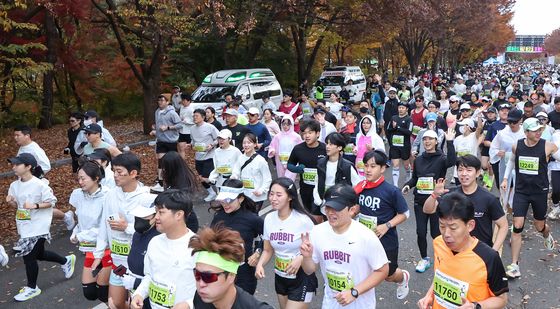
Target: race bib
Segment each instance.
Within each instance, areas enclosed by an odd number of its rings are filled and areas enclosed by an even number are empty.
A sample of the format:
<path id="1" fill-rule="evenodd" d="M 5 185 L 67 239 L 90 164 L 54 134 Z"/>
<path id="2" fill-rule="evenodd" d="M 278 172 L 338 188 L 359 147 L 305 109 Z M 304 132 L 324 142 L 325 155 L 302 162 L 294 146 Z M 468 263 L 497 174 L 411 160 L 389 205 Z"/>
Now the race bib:
<path id="1" fill-rule="evenodd" d="M 469 283 L 461 281 L 445 274 L 439 270 L 436 270 L 434 278 L 434 284 L 433 289 L 436 302 L 443 307 L 449 309 L 454 309 L 459 307 L 462 305 L 462 301 L 461 297 L 466 298 L 468 291 L 469 287 Z"/>
<path id="2" fill-rule="evenodd" d="M 232 172 L 232 168 L 231 167 L 227 165 L 222 165 L 224 166 L 218 166 L 217 168 L 217 172 L 222 175 L 229 176 L 230 176 Z"/>
<path id="3" fill-rule="evenodd" d="M 539 158 L 537 157 L 520 156 L 518 160 L 519 173 L 529 175 L 538 175 L 539 162 Z"/>
<path id="4" fill-rule="evenodd" d="M 403 147 L 404 145 L 404 136 L 402 135 L 393 135 L 392 138 L 392 145 L 398 147 Z"/>
<path id="5" fill-rule="evenodd" d="M 348 144 L 344 147 L 343 151 L 345 156 L 346 155 L 353 155 L 353 151 L 354 145 L 352 144 Z"/>
<path id="6" fill-rule="evenodd" d="M 341 292 L 339 291 L 349 290 L 354 287 L 354 284 L 350 274 L 345 272 L 340 272 L 329 270 L 327 268 L 326 274 L 329 288 L 335 292 Z"/>
<path id="7" fill-rule="evenodd" d="M 308 107 L 304 107 L 302 110 L 305 115 L 309 115 L 312 114 L 311 109 Z"/>
<path id="8" fill-rule="evenodd" d="M 416 184 L 416 188 L 418 193 L 421 194 L 432 194 L 434 190 L 434 184 L 433 177 L 419 177 Z"/>
<path id="9" fill-rule="evenodd" d="M 466 155 L 470 154 L 470 151 L 463 149 L 461 150 L 456 152 L 457 157 L 465 156 Z"/>
<path id="10" fill-rule="evenodd" d="M 153 304 L 156 304 L 155 308 L 156 307 L 170 308 L 174 306 L 176 293 L 175 288 L 172 284 L 171 286 L 165 284 L 159 283 L 152 280 L 149 286 L 149 298 L 153 308 Z"/>
<path id="11" fill-rule="evenodd" d="M 195 152 L 206 152 L 206 144 L 202 143 L 195 143 L 193 148 Z"/>
<path id="12" fill-rule="evenodd" d="M 287 164 L 288 161 L 290 156 L 290 153 L 287 153 L 283 152 L 285 153 L 280 153 L 279 155 L 279 159 L 282 164 Z"/>
<path id="13" fill-rule="evenodd" d="M 315 185 L 315 181 L 317 174 L 317 169 L 315 168 L 304 168 L 304 172 L 302 175 L 303 180 L 305 184 L 310 185 Z"/>
<path id="14" fill-rule="evenodd" d="M 290 256 L 277 253 L 275 254 L 274 265 L 274 270 L 276 274 L 284 278 L 291 279 L 295 279 L 297 275 L 290 275 L 286 273 L 286 269 L 293 259 L 291 256 Z"/>
<path id="15" fill-rule="evenodd" d="M 93 242 L 83 241 L 79 243 L 79 250 L 82 252 L 93 252 L 96 246 L 96 242 Z"/>
<path id="16" fill-rule="evenodd" d="M 31 220 L 31 217 L 30 210 L 24 209 L 17 209 L 16 214 L 16 220 L 20 220 L 22 221 L 27 220 Z"/>
<path id="17" fill-rule="evenodd" d="M 419 126 L 413 126 L 412 130 L 412 134 L 414 135 L 418 135 L 418 134 L 421 129 L 421 127 Z"/>
<path id="18" fill-rule="evenodd" d="M 243 186 L 246 189 L 255 189 L 254 180 L 250 179 L 244 179 L 242 180 Z"/>
<path id="19" fill-rule="evenodd" d="M 363 173 L 365 169 L 365 165 L 363 161 L 364 160 L 361 160 L 357 162 L 356 167 L 357 171 L 361 172 Z"/>
<path id="20" fill-rule="evenodd" d="M 358 216 L 358 221 L 369 229 L 373 231 L 375 231 L 375 230 L 377 226 L 377 217 L 363 214 L 360 213 Z"/>
<path id="21" fill-rule="evenodd" d="M 122 257 L 126 257 L 128 256 L 130 252 L 131 240 L 122 238 L 113 238 L 111 242 L 111 253 L 117 255 L 124 256 Z"/>

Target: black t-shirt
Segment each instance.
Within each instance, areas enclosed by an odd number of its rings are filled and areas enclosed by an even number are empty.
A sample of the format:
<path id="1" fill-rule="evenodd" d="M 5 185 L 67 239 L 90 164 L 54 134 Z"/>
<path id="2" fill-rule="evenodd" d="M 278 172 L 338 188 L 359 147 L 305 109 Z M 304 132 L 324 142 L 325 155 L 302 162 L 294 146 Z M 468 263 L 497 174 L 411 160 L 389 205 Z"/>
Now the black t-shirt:
<path id="1" fill-rule="evenodd" d="M 237 286 L 235 286 L 237 292 L 236 297 L 231 309 L 273 309 L 275 308 L 265 302 L 263 302 L 258 300 L 252 295 L 246 292 L 242 289 Z M 196 292 L 194 296 L 193 302 L 195 309 L 215 309 L 216 307 L 212 304 L 204 303 L 197 292 Z"/>
<path id="2" fill-rule="evenodd" d="M 326 144 L 319 142 L 319 145 L 317 147 L 313 148 L 308 147 L 306 143 L 302 142 L 294 147 L 291 153 L 289 158 L 288 163 L 295 166 L 301 164 L 303 164 L 307 168 L 312 168 L 316 169 L 319 158 L 326 157 Z M 313 186 L 304 183 L 303 177 L 300 177 L 300 189 L 303 185 L 308 188 L 313 187 Z"/>
<path id="3" fill-rule="evenodd" d="M 337 121 L 337 119 L 335 115 L 328 111 L 325 114 L 325 120 L 331 123 L 336 127 Z"/>
<path id="4" fill-rule="evenodd" d="M 253 253 L 253 241 L 258 235 L 262 235 L 263 231 L 264 219 L 260 217 L 256 214 L 248 210 L 240 209 L 231 213 L 226 213 L 222 210 L 217 211 L 210 225 L 212 227 L 220 223 L 224 226 L 240 233 L 241 238 L 244 240 L 245 252 L 245 259 L 248 259 Z"/>
<path id="5" fill-rule="evenodd" d="M 232 134 L 232 139 L 234 143 L 234 144 L 238 149 L 242 151 L 243 149 L 243 138 L 244 138 L 246 134 L 251 132 L 246 126 L 238 124 L 237 123 L 234 127 L 226 126 L 226 128 L 230 130 Z"/>
<path id="6" fill-rule="evenodd" d="M 554 110 L 547 114 L 550 121 L 550 125 L 556 130 L 560 129 L 560 113 L 555 110 Z"/>
<path id="7" fill-rule="evenodd" d="M 467 195 L 463 191 L 461 186 L 455 188 L 451 188 L 449 192 L 458 192 L 463 194 L 471 200 L 474 206 L 475 212 L 475 227 L 471 234 L 481 241 L 492 247 L 493 243 L 492 239 L 493 235 L 493 222 L 504 216 L 505 214 L 498 198 L 485 189 L 477 185 L 477 189 L 473 194 Z"/>
<path id="8" fill-rule="evenodd" d="M 214 121 L 209 124 L 211 124 L 216 127 L 218 131 L 221 131 L 223 129 L 223 125 L 216 119 L 214 119 Z"/>

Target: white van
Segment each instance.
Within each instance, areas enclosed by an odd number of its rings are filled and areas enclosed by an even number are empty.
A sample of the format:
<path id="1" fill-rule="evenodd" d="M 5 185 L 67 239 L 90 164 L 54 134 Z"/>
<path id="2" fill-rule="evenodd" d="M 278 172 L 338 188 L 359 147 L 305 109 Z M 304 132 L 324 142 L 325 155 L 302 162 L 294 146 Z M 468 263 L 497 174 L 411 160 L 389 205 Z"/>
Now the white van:
<path id="1" fill-rule="evenodd" d="M 322 81 L 324 88 L 324 99 L 328 100 L 332 92 L 338 94 L 350 79 L 352 80 L 355 91 L 354 95 L 350 97 L 350 100 L 359 101 L 363 99 L 366 91 L 366 79 L 360 67 L 356 66 L 338 66 L 334 67 L 326 68 L 324 72 L 322 72 L 321 76 L 314 85 L 311 96 L 315 98 L 316 87 Z"/>
<path id="2" fill-rule="evenodd" d="M 262 97 L 267 94 L 270 98 L 270 101 L 274 102 L 278 108 L 283 98 L 281 87 L 274 74 L 270 69 L 263 68 L 261 69 L 242 69 L 224 70 L 213 73 L 206 76 L 202 83 L 192 94 L 192 100 L 194 108 L 205 108 L 209 106 L 213 107 L 216 111 L 217 119 L 221 119 L 222 111 L 225 105 L 225 95 L 230 94 L 234 96 L 240 96 L 246 109 L 253 107 L 262 108 Z"/>

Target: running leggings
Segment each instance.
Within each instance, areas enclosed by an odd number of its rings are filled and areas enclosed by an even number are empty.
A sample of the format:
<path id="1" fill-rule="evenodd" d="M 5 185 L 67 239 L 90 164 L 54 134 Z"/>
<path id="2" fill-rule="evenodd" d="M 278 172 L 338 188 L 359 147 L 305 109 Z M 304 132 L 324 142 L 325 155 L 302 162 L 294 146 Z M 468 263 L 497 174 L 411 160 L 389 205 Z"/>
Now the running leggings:
<path id="1" fill-rule="evenodd" d="M 551 197 L 554 204 L 558 204 L 560 201 L 560 171 L 553 170 L 552 172 L 551 170 L 551 177 L 552 193 Z"/>
<path id="2" fill-rule="evenodd" d="M 415 195 L 414 202 L 414 208 L 416 224 L 417 241 L 420 252 L 422 258 L 427 258 L 427 240 L 426 238 L 428 221 L 430 226 L 430 233 L 433 239 L 440 235 L 439 225 L 439 221 L 436 213 L 430 215 L 423 213 L 423 207 L 424 203 L 429 196 L 430 195 Z"/>
<path id="3" fill-rule="evenodd" d="M 255 276 L 255 267 L 248 266 L 248 263 L 244 263 L 243 265 L 239 266 L 238 271 L 236 277 L 235 284 L 241 288 L 248 293 L 252 295 L 255 293 L 257 285 L 257 280 Z"/>
<path id="4" fill-rule="evenodd" d="M 35 289 L 37 285 L 38 272 L 39 270 L 37 261 L 45 261 L 54 262 L 62 265 L 66 263 L 66 258 L 59 255 L 53 252 L 45 250 L 44 246 L 46 239 L 42 238 L 37 241 L 37 242 L 31 252 L 23 257 L 24 263 L 25 263 L 28 287 Z"/>

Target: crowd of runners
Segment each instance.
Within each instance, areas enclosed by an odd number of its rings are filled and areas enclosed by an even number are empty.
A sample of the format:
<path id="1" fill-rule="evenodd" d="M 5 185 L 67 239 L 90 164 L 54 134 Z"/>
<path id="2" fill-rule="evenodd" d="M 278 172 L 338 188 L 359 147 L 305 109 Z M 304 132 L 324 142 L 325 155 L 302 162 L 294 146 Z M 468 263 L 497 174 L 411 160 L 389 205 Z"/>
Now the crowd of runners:
<path id="1" fill-rule="evenodd" d="M 24 124 L 13 129 L 19 149 L 16 157 L 8 159 L 17 178 L 9 187 L 6 202 L 14 208 L 19 239 L 13 246 L 14 255 L 23 258 L 28 282 L 14 298 L 21 302 L 38 296 L 38 260 L 59 263 L 67 279 L 79 268 L 84 298 L 106 302 L 110 308 L 273 308 L 262 300 L 254 299 L 258 280 L 272 275 L 280 308 L 308 308 L 318 289 L 324 287 L 323 308 L 376 308 L 376 286 L 394 284 L 396 299 L 408 299 L 420 308 L 503 308 L 507 305 L 508 281 L 522 276 L 522 270 L 536 266 L 529 260 L 520 265 L 521 237 L 530 207 L 535 230 L 542 234 L 545 249 L 554 250 L 555 244 L 547 221 L 560 218 L 560 68 L 534 63 L 512 63 L 494 66 L 469 66 L 458 71 L 444 70 L 432 75 L 429 71 L 390 80 L 376 75 L 369 77 L 362 101 L 343 100 L 335 92 L 325 99 L 320 86 L 311 97 L 303 86 L 297 93 L 285 89 L 280 107 L 263 97 L 262 107 L 245 108 L 242 99 L 226 94 L 223 118 L 218 120 L 214 108 L 198 108 L 189 95 L 175 86 L 172 95 L 159 95 L 153 130 L 158 167 L 156 183 L 142 184 L 138 179 L 142 172 L 140 158 L 128 149 L 121 151 L 96 111 L 70 114 L 66 153 L 71 156 L 77 187 L 68 199 L 73 211 L 62 212 L 56 208 L 57 197 L 49 185 L 50 160 L 33 139 L 31 129 Z M 414 211 L 418 251 L 415 272 L 422 273 L 433 267 L 433 283 L 422 299 L 410 299 L 409 284 L 414 284 L 414 275 L 399 266 L 399 239 L 396 228 L 410 218 Z M 62 256 L 46 249 L 52 220 L 62 220 L 69 231 L 69 239 L 85 257 L 83 268 L 75 265 L 76 255 Z M 208 191 L 203 203 L 214 215 L 209 226 L 200 226 L 194 209 L 200 184 Z M 500 253 L 507 242 L 511 245 L 512 260 L 503 260 Z M 7 265 L 9 257 L 0 245 L 0 265 Z M 272 211 L 262 217 L 263 205 L 271 205 Z M 413 194 L 413 205 L 408 205 L 404 196 Z M 194 170 L 187 163 L 187 157 L 194 157 Z M 273 273 L 264 266 L 273 263 Z M 388 169 L 392 179 L 383 178 Z M 428 240 L 434 244 L 429 252 Z"/>

